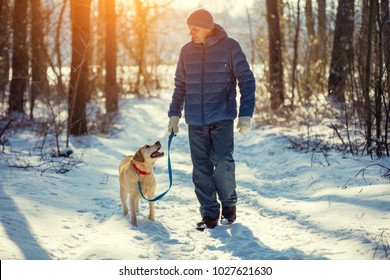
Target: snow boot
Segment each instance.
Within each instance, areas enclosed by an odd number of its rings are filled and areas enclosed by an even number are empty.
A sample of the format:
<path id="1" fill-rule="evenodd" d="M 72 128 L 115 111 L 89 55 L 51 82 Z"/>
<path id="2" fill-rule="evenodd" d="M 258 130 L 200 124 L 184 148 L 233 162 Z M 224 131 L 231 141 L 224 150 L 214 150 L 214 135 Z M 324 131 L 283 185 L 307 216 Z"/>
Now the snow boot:
<path id="1" fill-rule="evenodd" d="M 235 222 L 236 218 L 236 206 L 225 206 L 227 207 L 222 207 L 222 213 L 221 220 L 221 224 L 225 225 L 229 225 Z"/>
<path id="2" fill-rule="evenodd" d="M 202 220 L 201 222 L 197 223 L 197 228 L 195 229 L 202 231 L 208 228 L 212 229 L 216 227 L 218 223 L 218 220 L 216 219 L 214 219 L 208 216 L 205 216 Z"/>

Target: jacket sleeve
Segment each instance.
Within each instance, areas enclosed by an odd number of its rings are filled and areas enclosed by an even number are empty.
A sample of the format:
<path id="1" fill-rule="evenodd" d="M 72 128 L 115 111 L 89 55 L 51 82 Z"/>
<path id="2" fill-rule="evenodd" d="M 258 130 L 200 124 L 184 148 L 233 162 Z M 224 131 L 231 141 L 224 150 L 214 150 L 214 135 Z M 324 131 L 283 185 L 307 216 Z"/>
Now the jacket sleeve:
<path id="1" fill-rule="evenodd" d="M 184 104 L 184 102 L 186 94 L 185 73 L 185 69 L 182 55 L 182 51 L 181 51 L 177 65 L 176 69 L 175 76 L 174 84 L 175 86 L 168 114 L 169 117 L 173 116 L 177 116 L 181 117 Z"/>
<path id="2" fill-rule="evenodd" d="M 233 46 L 231 55 L 232 65 L 233 71 L 235 76 L 238 81 L 239 90 L 241 95 L 240 100 L 239 116 L 253 116 L 255 101 L 255 79 L 253 73 L 250 69 L 249 65 L 245 56 L 238 42 L 233 41 Z"/>

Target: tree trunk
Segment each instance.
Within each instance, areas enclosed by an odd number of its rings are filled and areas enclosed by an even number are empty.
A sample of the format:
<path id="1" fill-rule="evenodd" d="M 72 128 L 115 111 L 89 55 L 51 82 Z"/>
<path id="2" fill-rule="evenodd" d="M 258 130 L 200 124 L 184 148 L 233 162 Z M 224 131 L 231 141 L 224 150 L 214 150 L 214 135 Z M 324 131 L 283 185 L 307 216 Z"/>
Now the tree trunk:
<path id="1" fill-rule="evenodd" d="M 376 74 L 375 93 L 375 110 L 376 132 L 376 139 L 377 143 L 376 150 L 376 155 L 381 158 L 382 154 L 382 120 L 382 97 L 384 96 L 383 83 L 384 77 L 383 79 L 384 74 L 383 61 L 383 21 L 382 23 L 383 18 L 381 14 L 381 7 L 377 1 L 376 1 L 375 5 L 376 11 L 377 29 L 376 27 L 377 33 L 376 39 L 377 61 L 376 70 L 377 76 Z"/>
<path id="2" fill-rule="evenodd" d="M 71 11 L 70 11 L 72 26 L 72 57 L 71 74 L 69 90 L 69 117 L 68 124 L 69 134 L 74 135 L 82 135 L 87 133 L 86 104 L 86 99 L 88 91 L 88 64 L 90 37 L 90 0 L 71 0 Z"/>
<path id="3" fill-rule="evenodd" d="M 251 55 L 250 60 L 250 64 L 252 68 L 253 69 L 254 69 L 255 63 L 255 52 L 256 54 L 255 45 L 255 39 L 253 33 L 253 23 L 250 15 L 250 11 L 247 6 L 246 9 L 246 13 L 248 25 L 249 31 L 249 36 L 251 49 L 250 50 Z"/>
<path id="4" fill-rule="evenodd" d="M 357 68 L 359 72 L 359 80 L 361 88 L 363 89 L 366 87 L 365 84 L 366 59 L 366 55 L 368 44 L 368 39 L 369 7 L 369 0 L 362 0 L 362 6 L 361 10 L 362 18 L 362 22 L 358 33 L 357 34 L 357 39 L 358 43 L 356 47 L 357 63 Z M 372 28 L 369 32 L 373 32 Z M 362 103 L 364 101 L 358 100 Z M 361 99 L 362 96 L 358 98 Z"/>
<path id="5" fill-rule="evenodd" d="M 385 101 L 387 98 L 388 105 L 384 100 L 384 108 L 386 113 L 385 116 L 385 134 L 384 139 L 386 152 L 387 156 L 390 156 L 389 141 L 389 134 L 390 112 L 390 73 L 389 75 L 390 67 L 390 21 L 389 0 L 382 0 L 381 4 L 382 16 L 383 30 L 382 28 L 383 36 L 383 46 L 384 64 L 386 71 L 387 69 L 387 74 L 384 87 L 386 93 L 387 91 L 387 96 L 383 96 Z"/>
<path id="6" fill-rule="evenodd" d="M 308 56 L 306 64 L 306 75 L 304 99 L 308 100 L 312 94 L 316 89 L 317 84 L 316 77 L 316 70 L 315 68 L 318 56 L 318 42 L 316 33 L 314 20 L 313 13 L 312 0 L 306 0 L 305 6 L 306 24 L 307 33 L 308 39 L 308 51 L 307 56 Z"/>
<path id="7" fill-rule="evenodd" d="M 277 110 L 283 105 L 284 99 L 283 73 L 281 44 L 282 42 L 279 19 L 278 6 L 279 1 L 271 0 L 267 0 L 267 15 L 269 43 L 269 60 L 270 82 L 271 104 L 271 110 Z"/>
<path id="8" fill-rule="evenodd" d="M 141 94 L 141 80 L 143 76 L 143 85 L 145 86 L 147 81 L 146 80 L 146 76 L 144 75 L 145 69 L 145 65 L 146 39 L 148 36 L 148 18 L 149 6 L 144 4 L 142 0 L 135 0 L 134 3 L 136 14 L 136 22 L 134 27 L 135 31 L 135 43 L 136 47 L 135 52 L 135 57 L 138 68 L 134 91 L 139 97 Z"/>
<path id="9" fill-rule="evenodd" d="M 367 37 L 367 49 L 365 57 L 366 61 L 365 62 L 365 66 L 366 68 L 364 72 L 364 84 L 363 93 L 364 101 L 366 134 L 367 150 L 368 153 L 371 154 L 371 150 L 370 150 L 372 143 L 372 125 L 373 111 L 371 108 L 370 87 L 371 69 L 371 43 L 372 37 L 371 32 L 368 32 Z M 373 26 L 373 22 L 374 8 L 375 4 L 374 3 L 375 0 L 369 0 L 369 14 L 367 26 L 367 30 L 372 30 Z"/>
<path id="10" fill-rule="evenodd" d="M 290 106 L 291 110 L 294 110 L 294 104 L 295 92 L 296 88 L 299 94 L 299 86 L 297 76 L 298 57 L 299 49 L 299 41 L 301 25 L 301 19 L 300 0 L 298 0 L 297 3 L 297 19 L 295 25 L 295 33 L 293 45 L 294 47 L 294 51 L 292 65 L 292 80 L 291 85 L 292 83 L 291 96 L 291 104 Z"/>
<path id="11" fill-rule="evenodd" d="M 68 5 L 68 0 L 64 0 L 62 4 L 58 18 L 58 22 L 56 27 L 55 40 L 54 49 L 57 62 L 57 65 L 58 71 L 56 71 L 56 68 L 53 63 L 51 63 L 51 67 L 57 78 L 57 89 L 58 93 L 62 96 L 66 96 L 66 91 L 65 86 L 63 82 L 62 66 L 61 45 L 61 35 L 63 20 L 66 8 Z"/>
<path id="12" fill-rule="evenodd" d="M 382 26 L 383 40 L 383 50 L 384 62 L 387 70 L 390 71 L 390 21 L 389 0 L 382 0 L 381 3 L 382 18 L 382 22 L 383 28 Z M 390 77 L 390 75 L 387 76 Z"/>
<path id="13" fill-rule="evenodd" d="M 328 62 L 327 57 L 327 23 L 326 4 L 326 0 L 317 0 L 318 10 L 318 25 L 317 31 L 318 37 L 318 47 L 317 49 L 318 53 L 317 55 L 318 71 L 316 71 L 318 76 L 318 81 L 321 86 L 325 85 L 324 84 L 326 68 Z"/>
<path id="14" fill-rule="evenodd" d="M 327 33 L 327 25 L 326 4 L 326 0 L 317 0 L 318 10 L 318 26 L 317 30 L 318 36 L 319 54 L 318 52 L 319 57 L 318 58 L 322 60 L 326 59 L 327 39 L 326 41 Z"/>
<path id="15" fill-rule="evenodd" d="M 115 0 L 98 0 L 98 9 L 97 28 L 96 33 L 97 31 L 97 39 L 94 47 L 98 52 L 93 56 L 93 60 L 94 59 L 92 63 L 97 66 L 96 73 L 94 73 L 97 77 L 93 86 L 98 88 L 103 91 L 104 83 L 104 78 L 105 56 L 105 46 L 107 38 L 105 34 L 106 30 L 106 8 L 107 2 L 115 2 Z"/>
<path id="16" fill-rule="evenodd" d="M 114 112 L 118 112 L 118 100 L 116 78 L 117 55 L 116 32 L 116 21 L 115 4 L 115 0 L 105 0 L 106 7 L 105 11 L 106 19 L 106 80 L 105 84 L 106 100 L 106 113 Z"/>
<path id="17" fill-rule="evenodd" d="M 334 106 L 340 108 L 345 102 L 345 98 L 344 91 L 347 78 L 350 77 L 352 68 L 354 55 L 353 46 L 354 20 L 354 0 L 339 0 L 338 4 L 335 29 L 331 64 L 330 67 L 330 72 L 328 82 L 328 93 L 330 101 Z"/>
<path id="18" fill-rule="evenodd" d="M 316 45 L 318 44 L 317 37 L 315 29 L 315 26 L 313 14 L 312 0 L 306 0 L 305 8 L 306 22 L 306 26 L 308 35 L 309 45 L 310 63 L 315 62 L 317 59 L 316 54 L 317 56 L 316 49 Z"/>
<path id="19" fill-rule="evenodd" d="M 28 0 L 19 0 L 15 2 L 13 14 L 13 45 L 12 68 L 12 77 L 10 93 L 8 114 L 12 117 L 23 118 L 25 114 L 24 107 L 24 93 L 26 89 L 28 78 L 28 59 L 27 44 L 26 40 L 27 36 L 27 14 Z"/>
<path id="20" fill-rule="evenodd" d="M 10 47 L 9 41 L 11 33 L 10 25 L 11 21 L 9 20 L 11 15 L 10 7 L 9 6 L 8 1 L 1 1 L 0 12 L 0 91 L 1 103 L 5 102 L 4 101 L 5 95 L 5 90 L 7 85 L 9 81 L 9 70 L 10 66 L 9 51 L 9 45 Z"/>
<path id="21" fill-rule="evenodd" d="M 31 29 L 31 47 L 32 51 L 31 68 L 32 79 L 30 99 L 30 119 L 33 119 L 33 112 L 35 105 L 35 101 L 38 95 L 46 92 L 48 87 L 47 72 L 47 64 L 45 52 L 46 47 L 44 43 L 43 24 L 43 20 L 41 14 L 41 0 L 30 0 L 31 8 L 31 20 L 32 24 Z"/>

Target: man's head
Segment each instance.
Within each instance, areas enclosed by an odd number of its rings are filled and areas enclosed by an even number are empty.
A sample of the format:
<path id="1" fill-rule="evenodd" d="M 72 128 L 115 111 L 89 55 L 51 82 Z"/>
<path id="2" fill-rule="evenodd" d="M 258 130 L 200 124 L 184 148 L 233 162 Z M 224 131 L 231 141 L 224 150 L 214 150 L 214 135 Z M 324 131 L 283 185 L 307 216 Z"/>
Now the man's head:
<path id="1" fill-rule="evenodd" d="M 207 38 L 211 35 L 211 31 L 214 27 L 214 24 L 213 17 L 210 12 L 204 9 L 198 9 L 193 11 L 188 15 L 187 19 L 187 23 L 192 39 L 195 43 L 199 43 L 203 44 Z"/>

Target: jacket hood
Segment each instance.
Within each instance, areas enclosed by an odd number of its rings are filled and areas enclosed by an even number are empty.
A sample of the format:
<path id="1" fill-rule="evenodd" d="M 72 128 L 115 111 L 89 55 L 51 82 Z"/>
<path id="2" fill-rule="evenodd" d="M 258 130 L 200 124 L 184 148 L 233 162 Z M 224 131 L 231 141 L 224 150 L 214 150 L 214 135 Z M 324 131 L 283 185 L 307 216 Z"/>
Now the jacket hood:
<path id="1" fill-rule="evenodd" d="M 215 23 L 214 25 L 214 29 L 212 30 L 213 34 L 213 36 L 206 39 L 204 46 L 209 46 L 213 45 L 217 43 L 228 36 L 226 32 L 223 28 L 223 27 L 218 24 Z M 201 47 L 204 45 L 195 43 L 192 40 L 192 43 L 196 46 Z"/>

